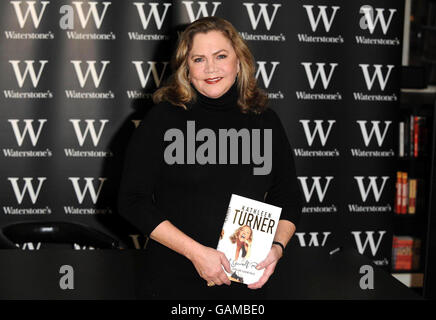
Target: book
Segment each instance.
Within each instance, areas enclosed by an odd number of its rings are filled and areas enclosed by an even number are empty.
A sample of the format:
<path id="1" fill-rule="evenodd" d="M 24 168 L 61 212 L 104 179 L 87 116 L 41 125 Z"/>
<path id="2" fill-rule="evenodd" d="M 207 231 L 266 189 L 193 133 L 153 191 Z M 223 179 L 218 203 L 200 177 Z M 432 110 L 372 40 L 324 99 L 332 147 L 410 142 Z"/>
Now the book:
<path id="1" fill-rule="evenodd" d="M 418 270 L 420 267 L 420 261 L 421 239 L 409 236 L 399 236 L 393 235 L 393 243 L 392 262 L 393 270 Z"/>
<path id="2" fill-rule="evenodd" d="M 399 122 L 399 140 L 398 157 L 406 157 L 415 158 L 419 157 L 426 156 L 428 152 L 429 136 L 428 138 L 429 132 L 427 117 L 425 116 L 411 114 L 408 118 Z"/>
<path id="3" fill-rule="evenodd" d="M 408 213 L 411 214 L 415 214 L 416 212 L 416 202 L 417 184 L 417 180 L 415 179 L 409 179 L 409 196 Z"/>
<path id="4" fill-rule="evenodd" d="M 400 214 L 401 212 L 401 205 L 402 199 L 401 201 L 402 189 L 402 172 L 398 171 L 397 173 L 396 190 L 395 210 L 395 213 Z"/>
<path id="5" fill-rule="evenodd" d="M 414 238 L 412 250 L 412 269 L 414 270 L 418 270 L 420 267 L 420 256 L 421 244 L 421 240 L 418 238 Z"/>
<path id="6" fill-rule="evenodd" d="M 281 214 L 281 208 L 255 200 L 237 195 L 232 194 L 218 244 L 217 249 L 225 254 L 230 263 L 231 273 L 226 273 L 230 280 L 246 284 L 251 284 L 257 282 L 263 274 L 264 270 L 257 270 L 256 266 L 266 258 L 271 248 Z"/>
<path id="7" fill-rule="evenodd" d="M 409 156 L 411 159 L 414 155 L 414 116 L 412 115 L 410 115 L 409 122 Z"/>
<path id="8" fill-rule="evenodd" d="M 410 118 L 405 118 L 407 119 L 403 122 L 405 123 L 404 128 L 404 157 L 409 157 L 410 155 L 410 141 L 409 143 L 410 137 Z"/>
<path id="9" fill-rule="evenodd" d="M 404 135 L 405 131 L 404 132 L 405 127 L 405 123 L 404 122 L 400 122 L 399 125 L 399 157 L 404 157 L 405 154 L 404 153 L 405 142 L 404 137 L 405 139 Z"/>
<path id="10" fill-rule="evenodd" d="M 401 214 L 405 214 L 407 213 L 408 199 L 408 173 L 406 172 L 402 172 L 402 186 L 401 203 L 400 212 Z"/>
<path id="11" fill-rule="evenodd" d="M 418 116 L 414 116 L 414 123 L 413 121 L 414 127 L 414 152 L 413 156 L 416 157 L 418 157 L 419 151 L 419 146 L 418 141 L 420 128 L 419 125 L 419 118 Z"/>
<path id="12" fill-rule="evenodd" d="M 394 270 L 412 270 L 412 250 L 414 239 L 409 236 L 393 236 L 393 266 Z"/>

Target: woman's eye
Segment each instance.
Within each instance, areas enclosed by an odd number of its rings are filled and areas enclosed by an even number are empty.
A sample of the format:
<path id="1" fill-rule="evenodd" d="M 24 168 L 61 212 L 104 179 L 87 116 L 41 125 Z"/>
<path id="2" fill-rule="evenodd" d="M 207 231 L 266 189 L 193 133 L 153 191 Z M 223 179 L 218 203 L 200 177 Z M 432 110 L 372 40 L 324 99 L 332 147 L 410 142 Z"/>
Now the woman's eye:
<path id="1" fill-rule="evenodd" d="M 194 61 L 196 63 L 203 61 L 202 60 L 202 58 L 195 58 Z"/>
<path id="2" fill-rule="evenodd" d="M 218 59 L 225 59 L 227 56 L 223 54 L 219 55 L 218 54 Z"/>

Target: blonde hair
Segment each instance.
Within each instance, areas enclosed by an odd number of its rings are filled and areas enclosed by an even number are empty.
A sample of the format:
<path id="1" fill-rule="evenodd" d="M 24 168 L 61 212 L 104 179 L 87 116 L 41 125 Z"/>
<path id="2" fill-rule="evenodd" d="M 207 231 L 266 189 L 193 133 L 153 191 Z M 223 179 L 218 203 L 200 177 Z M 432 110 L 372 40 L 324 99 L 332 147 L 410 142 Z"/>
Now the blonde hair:
<path id="1" fill-rule="evenodd" d="M 207 33 L 210 31 L 220 31 L 225 37 L 229 39 L 240 62 L 240 70 L 237 78 L 238 98 L 238 105 L 243 113 L 250 111 L 256 113 L 262 113 L 266 108 L 267 100 L 267 96 L 264 91 L 258 88 L 255 76 L 255 64 L 254 59 L 247 45 L 231 23 L 221 18 L 215 17 L 206 17 L 195 21 L 189 25 L 180 36 L 177 48 L 171 62 L 171 65 L 174 72 L 168 80 L 167 84 L 157 90 L 153 95 L 153 102 L 156 104 L 163 101 L 167 101 L 174 105 L 180 106 L 187 109 L 186 103 L 196 100 L 196 94 L 191 85 L 188 76 L 189 72 L 188 61 L 188 56 L 191 49 L 194 36 L 198 33 Z"/>
<path id="2" fill-rule="evenodd" d="M 250 230 L 250 235 L 248 239 L 251 243 L 252 240 L 252 237 L 253 233 L 251 227 L 247 225 L 244 225 L 235 230 L 235 231 L 232 236 L 229 237 L 232 243 L 235 243 L 239 235 L 243 228 L 248 227 Z"/>

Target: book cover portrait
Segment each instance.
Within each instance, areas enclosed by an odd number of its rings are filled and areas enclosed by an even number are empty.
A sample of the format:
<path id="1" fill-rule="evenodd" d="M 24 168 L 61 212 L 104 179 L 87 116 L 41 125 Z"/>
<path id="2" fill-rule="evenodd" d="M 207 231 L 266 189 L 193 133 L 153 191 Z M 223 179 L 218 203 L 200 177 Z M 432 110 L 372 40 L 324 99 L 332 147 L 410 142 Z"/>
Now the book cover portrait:
<path id="1" fill-rule="evenodd" d="M 265 270 L 256 270 L 256 266 L 265 259 L 270 250 L 280 217 L 281 208 L 248 198 L 232 194 L 217 249 L 225 254 L 230 263 L 231 273 L 226 272 L 230 280 L 246 284 L 250 284 L 259 280 Z"/>

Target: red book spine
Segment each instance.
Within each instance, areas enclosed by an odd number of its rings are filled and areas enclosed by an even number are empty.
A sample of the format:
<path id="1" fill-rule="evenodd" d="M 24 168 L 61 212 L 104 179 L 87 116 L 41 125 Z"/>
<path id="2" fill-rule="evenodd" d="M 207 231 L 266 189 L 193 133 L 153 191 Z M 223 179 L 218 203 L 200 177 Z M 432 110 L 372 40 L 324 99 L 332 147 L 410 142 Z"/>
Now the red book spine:
<path id="1" fill-rule="evenodd" d="M 398 171 L 397 173 L 396 190 L 395 210 L 395 213 L 400 214 L 401 212 L 401 206 L 402 198 L 401 200 L 402 190 L 402 172 Z"/>
<path id="2" fill-rule="evenodd" d="M 409 157 L 411 157 L 411 159 L 414 155 L 414 120 L 413 122 L 414 116 L 412 115 L 410 115 L 409 124 Z"/>
<path id="3" fill-rule="evenodd" d="M 401 202 L 400 214 L 405 214 L 407 213 L 408 191 L 408 176 L 407 172 L 402 172 L 402 185 Z"/>

